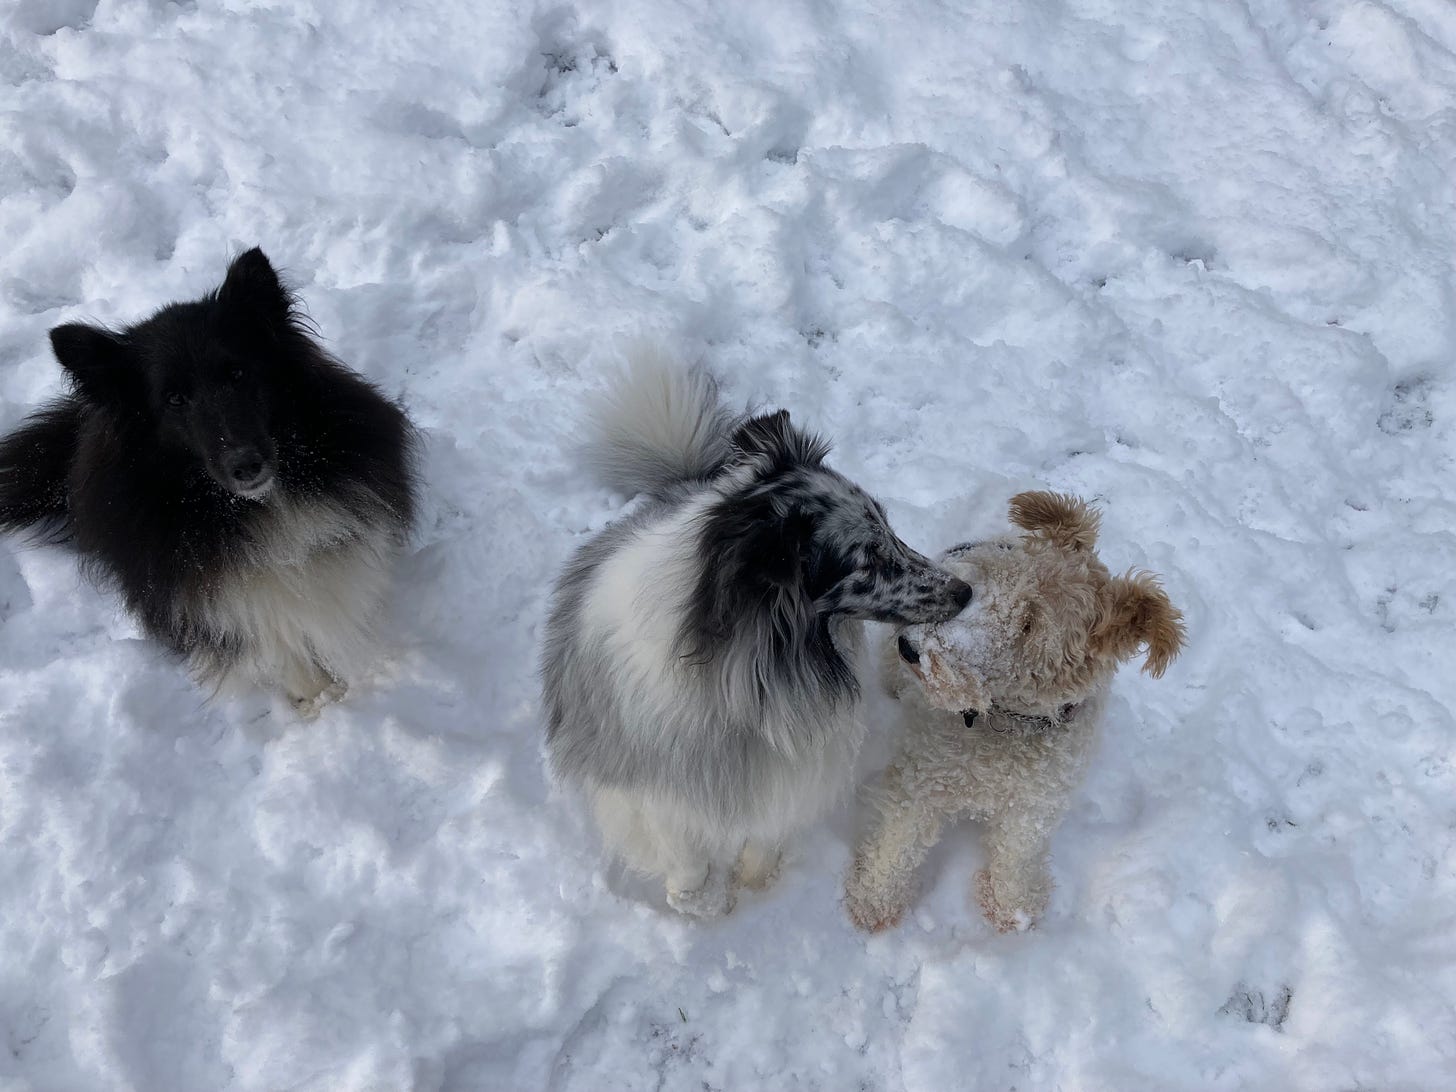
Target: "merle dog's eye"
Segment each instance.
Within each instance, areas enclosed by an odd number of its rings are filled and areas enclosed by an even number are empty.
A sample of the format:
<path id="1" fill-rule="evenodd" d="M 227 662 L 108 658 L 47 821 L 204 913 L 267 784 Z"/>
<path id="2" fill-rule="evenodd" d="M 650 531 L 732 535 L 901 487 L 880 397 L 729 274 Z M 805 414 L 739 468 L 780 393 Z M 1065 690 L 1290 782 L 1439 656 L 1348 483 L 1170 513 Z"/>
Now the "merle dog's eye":
<path id="1" fill-rule="evenodd" d="M 174 391 L 166 392 L 165 398 L 166 404 L 174 408 L 184 406 L 188 400 L 186 395 L 180 392 Z"/>

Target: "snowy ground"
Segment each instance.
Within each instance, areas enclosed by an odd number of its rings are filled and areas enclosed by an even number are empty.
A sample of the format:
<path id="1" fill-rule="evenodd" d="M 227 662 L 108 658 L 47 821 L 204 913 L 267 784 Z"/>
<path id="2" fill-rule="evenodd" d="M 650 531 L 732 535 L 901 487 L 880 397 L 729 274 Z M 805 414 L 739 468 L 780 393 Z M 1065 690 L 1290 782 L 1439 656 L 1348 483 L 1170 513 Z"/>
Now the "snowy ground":
<path id="1" fill-rule="evenodd" d="M 8 427 L 59 387 L 44 332 L 75 317 L 122 322 L 216 284 L 230 255 L 257 242 L 290 274 L 334 351 L 404 398 L 428 437 L 428 502 L 377 677 L 310 726 L 290 722 L 269 699 L 209 705 L 64 554 L 0 545 L 0 1089 L 351 1089 L 1431 1089 L 1456 1080 L 1456 487 L 1456 8 L 1447 0 L 1081 0 L 610 2 L 9 0 L 0 19 L 0 426 Z M 543 777 L 534 660 L 550 578 L 571 549 L 626 504 L 581 480 L 570 456 L 570 412 L 607 366 L 609 340 L 636 331 L 665 337 L 716 366 L 734 398 L 784 405 L 838 439 L 834 464 L 884 498 L 903 537 L 930 550 L 993 524 L 1011 492 L 1043 484 L 1096 497 L 1105 509 L 1104 557 L 1160 571 L 1190 620 L 1192 647 L 1163 681 L 1123 674 L 1104 748 L 1054 847 L 1059 889 L 1040 929 L 999 937 L 966 904 L 980 850 L 974 826 L 958 830 L 933 857 L 914 918 L 881 939 L 856 935 L 837 904 L 855 818 L 849 805 L 796 847 L 780 885 L 710 928 L 667 917 L 648 888 L 602 867 L 580 810 Z M 892 710 L 876 698 L 866 777 L 886 755 Z"/>

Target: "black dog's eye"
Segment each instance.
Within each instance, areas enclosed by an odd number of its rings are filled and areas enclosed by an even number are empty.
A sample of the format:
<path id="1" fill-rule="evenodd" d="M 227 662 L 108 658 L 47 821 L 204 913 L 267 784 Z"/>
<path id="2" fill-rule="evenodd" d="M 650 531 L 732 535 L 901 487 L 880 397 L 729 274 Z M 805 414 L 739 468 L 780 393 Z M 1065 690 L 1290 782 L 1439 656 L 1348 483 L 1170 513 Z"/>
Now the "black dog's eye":
<path id="1" fill-rule="evenodd" d="M 234 366 L 228 373 L 229 380 L 235 382 L 241 381 L 244 375 L 244 369 L 240 366 Z"/>
<path id="2" fill-rule="evenodd" d="M 180 392 L 172 391 L 165 394 L 165 400 L 168 405 L 175 408 L 180 407 L 186 404 L 188 400 L 187 396 Z"/>

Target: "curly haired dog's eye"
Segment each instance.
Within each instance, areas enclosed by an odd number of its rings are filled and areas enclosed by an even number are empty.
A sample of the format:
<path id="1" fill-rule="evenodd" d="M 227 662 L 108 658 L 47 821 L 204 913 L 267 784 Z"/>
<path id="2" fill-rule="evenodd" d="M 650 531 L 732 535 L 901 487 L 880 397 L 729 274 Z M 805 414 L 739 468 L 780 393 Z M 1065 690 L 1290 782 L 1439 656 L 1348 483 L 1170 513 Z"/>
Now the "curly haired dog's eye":
<path id="1" fill-rule="evenodd" d="M 228 373 L 229 380 L 236 382 L 241 381 L 244 375 L 244 369 L 240 366 L 234 366 Z"/>
<path id="2" fill-rule="evenodd" d="M 188 400 L 186 395 L 176 391 L 170 391 L 165 396 L 165 400 L 167 405 L 174 408 L 178 408 L 186 404 Z"/>
<path id="3" fill-rule="evenodd" d="M 897 641 L 897 647 L 900 657 L 907 663 L 912 664 L 918 664 L 920 658 L 919 654 L 907 637 L 900 635 Z"/>

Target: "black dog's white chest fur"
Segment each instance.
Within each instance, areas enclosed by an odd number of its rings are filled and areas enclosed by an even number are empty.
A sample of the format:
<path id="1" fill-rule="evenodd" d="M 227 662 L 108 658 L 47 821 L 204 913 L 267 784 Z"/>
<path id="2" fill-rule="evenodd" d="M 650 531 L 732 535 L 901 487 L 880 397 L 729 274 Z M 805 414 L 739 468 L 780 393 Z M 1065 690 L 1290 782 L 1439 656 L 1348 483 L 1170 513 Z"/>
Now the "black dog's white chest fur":
<path id="1" fill-rule="evenodd" d="M 198 637 L 187 650 L 194 666 L 207 680 L 219 685 L 280 680 L 295 700 L 310 699 L 333 680 L 348 676 L 367 655 L 374 623 L 388 591 L 392 565 L 401 545 L 398 533 L 325 502 L 299 503 L 282 496 L 269 497 L 248 525 L 249 534 L 213 581 L 180 595 L 174 608 L 180 631 Z"/>

